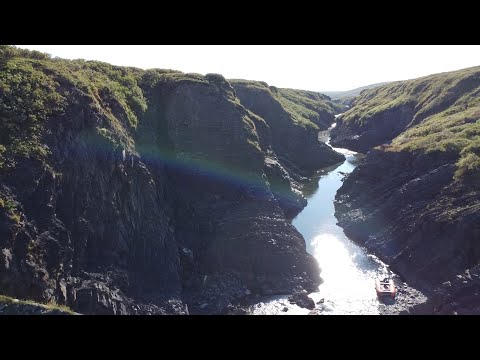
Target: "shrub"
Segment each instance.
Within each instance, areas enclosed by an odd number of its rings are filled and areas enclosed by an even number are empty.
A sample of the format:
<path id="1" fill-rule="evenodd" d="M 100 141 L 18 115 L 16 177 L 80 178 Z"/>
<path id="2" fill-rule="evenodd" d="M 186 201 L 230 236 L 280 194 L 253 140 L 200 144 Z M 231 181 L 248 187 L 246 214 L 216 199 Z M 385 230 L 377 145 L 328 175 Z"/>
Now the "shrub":
<path id="1" fill-rule="evenodd" d="M 209 82 L 222 84 L 227 82 L 223 75 L 215 73 L 210 73 L 205 75 L 205 80 L 206 78 Z"/>
<path id="2" fill-rule="evenodd" d="M 474 153 L 470 153 L 460 159 L 457 164 L 457 169 L 455 173 L 455 177 L 457 180 L 462 178 L 466 176 L 477 174 L 480 170 L 480 157 Z"/>

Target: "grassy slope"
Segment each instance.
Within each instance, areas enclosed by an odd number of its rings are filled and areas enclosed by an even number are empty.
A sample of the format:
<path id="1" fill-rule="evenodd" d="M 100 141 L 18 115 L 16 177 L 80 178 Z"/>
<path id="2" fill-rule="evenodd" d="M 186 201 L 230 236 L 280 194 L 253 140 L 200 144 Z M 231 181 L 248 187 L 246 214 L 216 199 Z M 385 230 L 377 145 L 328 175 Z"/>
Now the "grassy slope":
<path id="1" fill-rule="evenodd" d="M 355 122 L 360 125 L 373 120 L 376 114 L 403 106 L 413 107 L 415 115 L 406 131 L 394 139 L 388 151 L 436 152 L 454 152 L 458 157 L 456 179 L 466 176 L 477 176 L 480 171 L 480 66 L 457 71 L 432 75 L 413 80 L 392 83 L 381 87 L 365 91 L 355 100 L 354 105 L 343 117 L 344 123 Z"/>
<path id="2" fill-rule="evenodd" d="M 0 50 L 0 135 L 0 171 L 14 168 L 19 156 L 44 161 L 50 153 L 42 140 L 45 123 L 63 115 L 80 97 L 87 97 L 97 112 L 108 119 L 110 127 L 97 127 L 97 136 L 117 146 L 122 145 L 128 149 L 133 147 L 133 140 L 132 136 L 149 105 L 146 93 L 159 82 L 166 84 L 182 82 L 213 83 L 223 86 L 225 81 L 222 76 L 213 73 L 205 76 L 197 74 L 185 74 L 179 71 L 154 69 L 146 70 L 129 67 L 120 67 L 97 61 L 52 59 L 47 54 L 1 45 Z M 295 121 L 316 129 L 319 127 L 309 119 L 319 118 L 319 112 L 324 110 L 331 114 L 341 112 L 341 106 L 333 103 L 324 95 L 309 91 L 286 89 L 279 89 L 262 82 L 246 81 L 251 86 L 266 87 L 291 115 Z M 78 94 L 71 94 L 71 88 L 78 90 Z M 232 92 L 231 101 L 238 102 Z"/>
<path id="3" fill-rule="evenodd" d="M 120 138 L 115 138 L 111 131 L 106 129 L 99 129 L 99 135 L 110 141 L 119 141 L 127 146 L 132 140 L 128 134 L 130 128 L 134 129 L 138 123 L 138 118 L 148 107 L 142 92 L 137 83 L 142 70 L 117 67 L 94 61 L 52 59 L 41 53 L 1 46 L 0 51 L 0 119 L 0 168 L 15 167 L 15 158 L 19 156 L 42 160 L 49 154 L 49 150 L 43 143 L 41 137 L 46 122 L 62 114 L 80 98 L 87 97 L 98 111 L 110 121 Z M 120 109 L 121 116 L 113 116 L 113 109 Z M 70 93 L 72 88 L 76 90 L 76 94 Z"/>
<path id="4" fill-rule="evenodd" d="M 48 138 L 52 123 L 60 121 L 68 121 L 65 127 L 75 125 L 75 115 L 82 111 L 89 112 L 88 121 L 94 121 L 95 140 L 107 141 L 111 148 L 121 147 L 134 151 L 135 145 L 134 140 L 142 128 L 142 123 L 150 106 L 154 107 L 148 94 L 159 82 L 163 87 L 174 86 L 180 82 L 214 84 L 219 88 L 228 85 L 222 77 L 214 74 L 203 76 L 196 74 L 184 74 L 177 71 L 153 69 L 147 71 L 134 68 L 114 66 L 106 63 L 94 61 L 53 59 L 44 54 L 7 46 L 0 46 L 0 180 L 7 178 L 23 165 L 33 168 L 40 164 L 44 168 L 52 167 Z M 313 111 L 299 103 L 312 104 L 323 101 L 312 95 L 312 99 L 291 100 L 282 97 L 283 102 L 292 108 L 296 115 L 295 120 L 304 121 L 313 127 L 317 126 L 299 113 L 315 115 Z M 16 223 L 23 221 L 18 214 L 20 203 L 13 202 L 11 196 L 0 189 L 0 214 L 5 213 Z M 228 95 L 230 101 L 239 103 L 233 92 Z M 246 121 L 252 121 L 246 117 Z"/>
<path id="5" fill-rule="evenodd" d="M 334 103 L 326 96 L 317 92 L 302 90 L 279 88 L 274 86 L 270 86 L 266 83 L 261 81 L 256 81 L 236 79 L 230 79 L 231 82 L 244 84 L 249 87 L 256 87 L 270 92 L 272 96 L 279 102 L 286 111 L 290 113 L 295 122 L 318 130 L 318 126 L 312 120 L 320 116 L 320 112 L 324 111 L 333 115 L 343 111 L 343 106 L 339 104 Z"/>
<path id="6" fill-rule="evenodd" d="M 41 304 L 30 300 L 19 300 L 8 296 L 0 295 L 0 304 L 13 305 L 28 305 L 40 307 L 50 311 L 57 310 L 71 315 L 75 315 L 78 313 L 76 313 L 69 308 L 63 305 L 59 305 L 54 303 L 45 304 Z"/>
<path id="7" fill-rule="evenodd" d="M 79 104 L 82 110 L 91 110 L 99 119 L 96 125 L 95 133 L 96 141 L 109 143 L 113 148 L 122 147 L 132 151 L 135 147 L 135 138 L 140 130 L 139 123 L 144 117 L 152 101 L 149 97 L 150 90 L 160 83 L 165 87 L 178 85 L 183 82 L 214 85 L 225 90 L 230 101 L 240 103 L 222 75 L 210 74 L 204 76 L 197 74 L 185 74 L 179 71 L 157 69 L 145 70 L 129 67 L 120 67 L 97 61 L 53 59 L 46 54 L 17 48 L 10 46 L 0 46 L 0 175 L 14 170 L 21 159 L 31 159 L 49 167 L 47 160 L 51 150 L 44 144 L 49 121 L 57 121 L 67 113 L 69 118 L 75 117 L 75 106 Z"/>

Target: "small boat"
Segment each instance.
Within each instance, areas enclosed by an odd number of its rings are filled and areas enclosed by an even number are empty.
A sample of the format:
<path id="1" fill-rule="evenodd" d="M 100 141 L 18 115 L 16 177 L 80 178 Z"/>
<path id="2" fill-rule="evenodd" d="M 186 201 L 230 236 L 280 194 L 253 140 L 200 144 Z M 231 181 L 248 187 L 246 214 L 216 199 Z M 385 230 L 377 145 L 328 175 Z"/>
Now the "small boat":
<path id="1" fill-rule="evenodd" d="M 375 283 L 375 287 L 377 294 L 377 296 L 381 297 L 386 296 L 390 296 L 393 298 L 395 297 L 397 290 L 392 279 L 386 277 L 382 279 L 376 279 Z"/>

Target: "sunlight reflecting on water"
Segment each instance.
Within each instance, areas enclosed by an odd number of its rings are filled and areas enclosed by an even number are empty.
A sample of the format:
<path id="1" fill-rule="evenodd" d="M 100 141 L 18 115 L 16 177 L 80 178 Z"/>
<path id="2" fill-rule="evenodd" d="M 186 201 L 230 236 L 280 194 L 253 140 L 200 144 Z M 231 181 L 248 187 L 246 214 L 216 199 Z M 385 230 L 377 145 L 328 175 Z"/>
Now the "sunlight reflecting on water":
<path id="1" fill-rule="evenodd" d="M 322 170 L 312 183 L 304 185 L 304 194 L 308 201 L 308 205 L 293 219 L 292 223 L 305 239 L 307 251 L 316 258 L 321 268 L 321 275 L 323 282 L 320 286 L 318 291 L 309 295 L 315 302 L 317 310 L 323 314 L 379 314 L 379 304 L 375 289 L 375 278 L 390 273 L 387 266 L 373 255 L 367 253 L 365 249 L 359 246 L 346 237 L 342 228 L 337 225 L 337 220 L 335 216 L 334 201 L 337 190 L 341 187 L 343 177 L 352 172 L 364 156 L 348 149 L 332 148 L 345 155 L 346 159 L 344 162 Z M 253 314 L 308 314 L 309 310 L 290 304 L 285 296 L 270 298 L 256 305 Z"/>
<path id="2" fill-rule="evenodd" d="M 318 302 L 322 297 L 326 300 L 324 311 L 334 314 L 377 314 L 379 305 L 374 287 L 373 279 L 380 273 L 384 271 L 384 266 L 374 258 L 367 255 L 360 249 L 355 249 L 355 246 L 346 246 L 344 239 L 339 239 L 335 234 L 323 233 L 316 236 L 311 243 L 313 250 L 313 254 L 322 268 L 321 275 L 324 282 L 320 287 L 318 293 L 312 294 L 312 298 Z"/>
<path id="3" fill-rule="evenodd" d="M 321 172 L 319 177 L 314 180 L 316 189 L 308 194 L 308 206 L 291 222 L 305 238 L 308 251 L 316 258 L 321 268 L 321 276 L 324 282 L 319 286 L 319 291 L 309 296 L 317 302 L 323 299 L 321 306 L 323 314 L 379 314 L 378 308 L 379 304 L 374 287 L 375 278 L 388 272 L 387 267 L 373 255 L 369 255 L 365 250 L 346 237 L 342 228 L 338 226 L 334 213 L 334 201 L 337 190 L 341 187 L 343 177 L 354 170 L 364 156 L 348 149 L 338 148 L 332 148 L 338 152 L 342 153 L 346 158 L 344 162 L 331 168 L 326 172 Z M 330 138 L 326 143 L 330 145 Z"/>

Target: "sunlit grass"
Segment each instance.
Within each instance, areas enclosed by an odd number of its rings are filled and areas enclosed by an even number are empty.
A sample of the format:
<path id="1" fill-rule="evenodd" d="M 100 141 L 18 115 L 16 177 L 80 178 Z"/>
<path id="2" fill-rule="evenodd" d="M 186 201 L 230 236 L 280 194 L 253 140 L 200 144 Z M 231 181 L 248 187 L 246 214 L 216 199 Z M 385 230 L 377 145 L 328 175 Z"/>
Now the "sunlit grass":
<path id="1" fill-rule="evenodd" d="M 392 83 L 373 89 L 363 91 L 356 99 L 352 108 L 343 115 L 342 119 L 347 126 L 352 123 L 362 127 L 368 123 L 374 128 L 377 115 L 392 110 L 401 112 L 405 109 L 410 109 L 413 114 L 410 124 L 406 130 L 392 141 L 391 146 L 386 148 L 387 151 L 407 151 L 417 153 L 447 152 L 458 158 L 455 179 L 460 180 L 470 177 L 477 177 L 480 172 L 480 67 L 473 67 L 457 71 L 432 75 L 413 80 Z M 394 122 L 398 120 L 393 114 L 389 121 Z"/>
<path id="2" fill-rule="evenodd" d="M 302 90 L 279 88 L 273 86 L 269 86 L 266 82 L 260 81 L 245 80 L 239 79 L 231 79 L 232 84 L 240 84 L 245 87 L 256 89 L 256 90 L 266 92 L 280 104 L 284 110 L 288 112 L 293 121 L 304 126 L 315 130 L 319 130 L 318 126 L 315 122 L 326 114 L 332 115 L 342 112 L 345 108 L 340 104 L 334 103 L 326 96 L 317 92 Z"/>
<path id="3" fill-rule="evenodd" d="M 45 304 L 38 303 L 31 300 L 21 300 L 10 297 L 4 295 L 0 295 L 0 304 L 17 305 L 29 305 L 38 306 L 48 310 L 58 310 L 67 313 L 71 315 L 75 315 L 78 314 L 66 306 L 60 305 L 53 301 L 49 303 Z"/>

